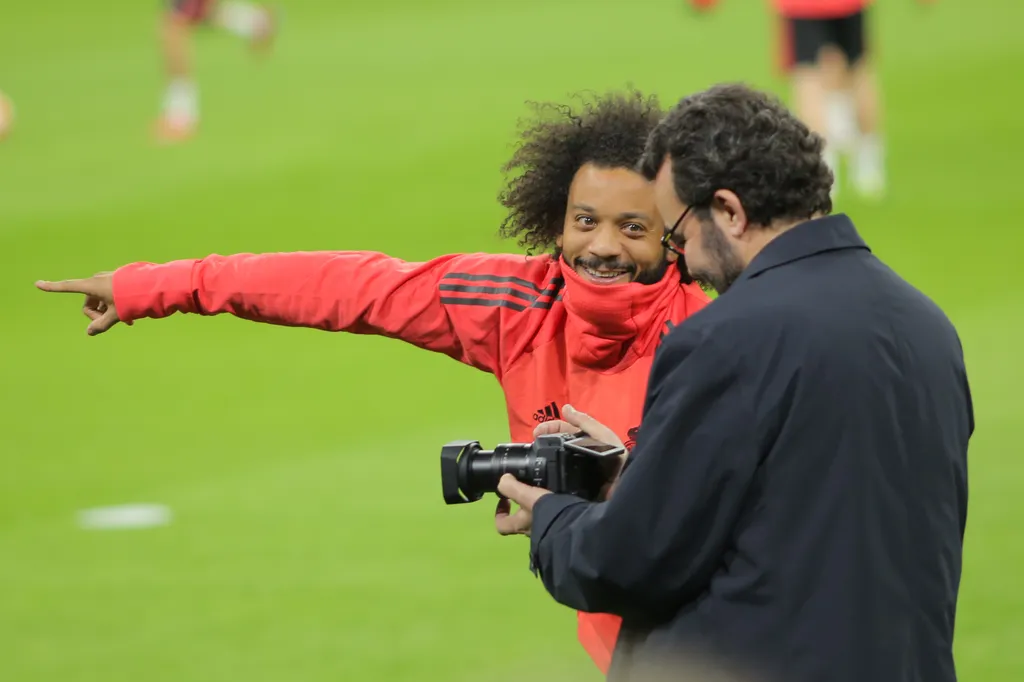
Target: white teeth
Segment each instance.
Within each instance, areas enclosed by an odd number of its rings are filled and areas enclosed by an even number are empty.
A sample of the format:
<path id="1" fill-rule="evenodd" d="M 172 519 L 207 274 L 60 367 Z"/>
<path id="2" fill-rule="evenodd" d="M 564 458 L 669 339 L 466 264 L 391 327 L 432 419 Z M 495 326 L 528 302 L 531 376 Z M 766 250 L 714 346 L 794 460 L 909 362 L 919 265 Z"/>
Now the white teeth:
<path id="1" fill-rule="evenodd" d="M 604 272 L 596 271 L 591 269 L 584 266 L 584 270 L 589 274 L 597 278 L 606 279 L 614 279 L 623 275 L 626 271 Z"/>

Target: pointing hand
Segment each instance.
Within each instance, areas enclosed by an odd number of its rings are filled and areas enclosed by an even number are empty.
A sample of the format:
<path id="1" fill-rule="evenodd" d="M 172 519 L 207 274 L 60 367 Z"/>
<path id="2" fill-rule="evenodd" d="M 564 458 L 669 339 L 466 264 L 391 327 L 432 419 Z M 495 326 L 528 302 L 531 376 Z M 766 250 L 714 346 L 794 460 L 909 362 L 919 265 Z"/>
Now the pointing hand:
<path id="1" fill-rule="evenodd" d="M 80 294 L 85 296 L 82 312 L 91 321 L 87 328 L 87 334 L 93 336 L 105 332 L 120 321 L 113 299 L 113 274 L 109 272 L 101 272 L 89 278 L 54 281 L 36 281 L 36 287 L 42 291 L 51 292 Z"/>

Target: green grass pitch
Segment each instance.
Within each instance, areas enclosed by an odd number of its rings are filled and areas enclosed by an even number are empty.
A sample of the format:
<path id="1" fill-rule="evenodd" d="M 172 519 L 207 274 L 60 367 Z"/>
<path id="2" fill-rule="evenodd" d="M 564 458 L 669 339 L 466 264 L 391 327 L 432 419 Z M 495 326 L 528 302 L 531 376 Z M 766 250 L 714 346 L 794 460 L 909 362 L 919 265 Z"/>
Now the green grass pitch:
<path id="1" fill-rule="evenodd" d="M 390 340 L 255 325 L 226 317 L 142 322 L 90 340 L 76 300 L 35 292 L 34 279 L 84 276 L 134 260 L 160 261 L 218 253 L 311 249 L 376 249 L 414 260 L 455 251 L 515 249 L 497 239 L 499 166 L 508 157 L 525 100 L 561 99 L 573 91 L 634 85 L 660 94 L 665 102 L 722 79 L 783 88 L 772 69 L 772 33 L 765 2 L 731 0 L 715 15 L 699 19 L 679 0 L 598 0 L 287 2 L 284 31 L 270 59 L 256 60 L 232 37 L 204 32 L 196 44 L 205 120 L 199 138 L 183 147 L 157 148 L 148 137 L 161 86 L 155 39 L 158 0 L 93 2 L 6 3 L 0 14 L 0 86 L 17 105 L 17 127 L 0 148 L 0 465 L 0 679 L 13 682 L 441 680 L 514 680 L 525 671 L 560 671 L 573 680 L 600 679 L 575 641 L 573 613 L 553 603 L 527 569 L 526 542 L 493 533 L 490 503 L 447 509 L 440 498 L 438 452 L 444 441 L 472 436 L 490 445 L 507 437 L 501 395 L 491 377 Z M 971 501 L 956 649 L 962 679 L 1007 682 L 1024 679 L 1024 593 L 1021 589 L 1024 475 L 1020 343 L 1024 328 L 1020 252 L 1024 246 L 1020 74 L 1024 69 L 1024 5 L 1016 0 L 942 1 L 930 9 L 895 0 L 879 4 L 874 35 L 888 106 L 890 197 L 876 206 L 839 198 L 878 254 L 937 300 L 960 326 L 978 413 L 971 458 Z M 76 509 L 135 501 L 167 503 L 177 514 L 171 526 L 143 531 L 88 532 L 75 527 Z"/>

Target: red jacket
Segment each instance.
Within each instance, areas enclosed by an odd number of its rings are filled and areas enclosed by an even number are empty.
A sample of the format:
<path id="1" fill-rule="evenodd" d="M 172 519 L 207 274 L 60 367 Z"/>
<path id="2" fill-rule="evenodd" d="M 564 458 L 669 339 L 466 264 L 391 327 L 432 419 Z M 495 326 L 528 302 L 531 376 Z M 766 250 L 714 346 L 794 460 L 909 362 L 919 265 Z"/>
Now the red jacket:
<path id="1" fill-rule="evenodd" d="M 787 18 L 806 19 L 826 19 L 837 18 L 852 15 L 864 10 L 872 4 L 872 0 L 772 0 L 773 6 L 780 15 Z"/>
<path id="2" fill-rule="evenodd" d="M 631 448 L 641 419 L 648 374 L 657 345 L 664 334 L 710 301 L 697 285 L 681 285 L 674 264 L 659 283 L 603 286 L 585 281 L 560 259 L 549 256 L 474 254 L 445 255 L 427 262 L 407 262 L 376 252 L 300 252 L 257 255 L 244 254 L 175 261 L 166 264 L 134 263 L 118 269 L 113 276 L 114 304 L 122 321 L 163 317 L 179 312 L 212 315 L 225 313 L 260 322 L 397 338 L 496 375 L 505 395 L 512 441 L 531 442 L 536 424 L 558 417 L 558 408 L 567 403 L 578 406 L 609 427 Z M 579 639 L 600 668 L 607 673 L 619 626 L 619 618 L 607 614 L 578 614 Z"/>

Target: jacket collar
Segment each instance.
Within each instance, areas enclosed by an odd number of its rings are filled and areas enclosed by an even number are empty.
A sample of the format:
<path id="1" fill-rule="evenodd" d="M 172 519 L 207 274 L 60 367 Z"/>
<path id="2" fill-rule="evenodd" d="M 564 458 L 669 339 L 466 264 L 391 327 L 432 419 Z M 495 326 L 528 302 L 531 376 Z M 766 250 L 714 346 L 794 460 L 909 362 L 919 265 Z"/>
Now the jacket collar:
<path id="1" fill-rule="evenodd" d="M 578 275 L 572 267 L 559 256 L 558 261 L 565 284 L 563 300 L 568 315 L 567 330 L 570 357 L 577 364 L 596 369 L 611 369 L 623 361 L 630 350 L 642 353 L 646 344 L 660 332 L 659 323 L 681 286 L 679 271 L 674 263 L 669 266 L 661 280 L 652 284 L 631 283 L 616 285 L 601 285 L 590 282 Z"/>
<path id="2" fill-rule="evenodd" d="M 754 278 L 767 271 L 823 252 L 846 249 L 870 249 L 858 233 L 851 219 L 845 214 L 841 213 L 804 222 L 794 226 L 771 241 L 756 255 L 736 282 Z"/>

